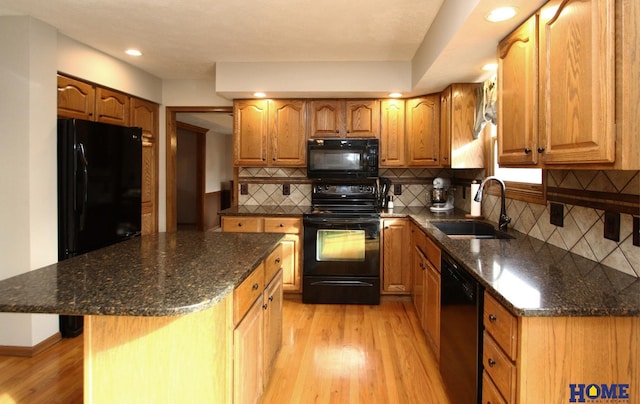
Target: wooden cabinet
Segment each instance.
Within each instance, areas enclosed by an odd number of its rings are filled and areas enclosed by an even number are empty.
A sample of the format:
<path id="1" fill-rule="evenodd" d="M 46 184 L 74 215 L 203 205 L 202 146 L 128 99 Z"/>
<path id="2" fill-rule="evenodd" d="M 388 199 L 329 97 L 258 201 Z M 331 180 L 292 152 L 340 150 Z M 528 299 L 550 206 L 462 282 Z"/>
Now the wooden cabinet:
<path id="1" fill-rule="evenodd" d="M 534 15 L 518 28 L 501 41 L 498 46 L 498 146 L 498 163 L 505 166 L 512 165 L 522 166 L 538 164 L 538 68 L 538 16 Z"/>
<path id="2" fill-rule="evenodd" d="M 542 159 L 546 165 L 573 163 L 609 163 L 615 160 L 615 84 L 614 80 L 615 58 L 615 0 L 574 0 L 560 1 L 552 0 L 540 9 L 539 35 L 540 105 L 539 118 L 541 145 L 544 150 Z"/>
<path id="3" fill-rule="evenodd" d="M 301 100 L 236 100 L 234 104 L 234 166 L 304 166 L 306 162 L 306 138 L 305 133 L 306 111 L 306 102 Z"/>
<path id="4" fill-rule="evenodd" d="M 411 167 L 436 167 L 440 165 L 439 157 L 440 151 L 440 100 L 439 93 L 418 98 L 410 99 L 406 101 L 406 133 L 407 145 L 406 149 L 408 158 L 407 165 Z"/>
<path id="5" fill-rule="evenodd" d="M 159 146 L 158 142 L 159 130 L 159 108 L 158 104 L 66 76 L 58 75 L 58 117 L 65 118 L 74 118 L 107 123 L 116 125 L 141 127 L 143 135 L 142 145 L 141 226 L 142 234 L 151 234 L 158 231 L 158 194 Z"/>
<path id="6" fill-rule="evenodd" d="M 284 233 L 285 235 L 281 243 L 283 250 L 283 260 L 282 264 L 283 272 L 283 290 L 288 293 L 300 293 L 302 286 L 301 278 L 302 276 L 302 220 L 298 217 L 290 217 L 276 216 L 272 217 L 250 216 L 223 216 L 221 220 L 223 232 L 261 232 Z"/>
<path id="7" fill-rule="evenodd" d="M 440 286 L 441 280 L 440 269 L 441 249 L 416 225 L 412 223 L 413 267 L 412 298 L 428 343 L 435 356 L 439 361 L 440 343 Z"/>
<path id="8" fill-rule="evenodd" d="M 405 142 L 405 100 L 386 99 L 381 101 L 380 145 L 379 154 L 380 157 L 379 166 L 385 168 L 402 167 L 406 165 Z"/>
<path id="9" fill-rule="evenodd" d="M 69 118 L 75 118 L 87 120 L 94 120 L 95 102 L 95 90 L 94 86 L 88 83 L 67 77 L 58 75 L 57 80 L 57 111 L 58 117 Z"/>
<path id="10" fill-rule="evenodd" d="M 132 126 L 141 127 L 143 136 L 142 143 L 142 187 L 141 191 L 142 207 L 142 234 L 151 234 L 158 231 L 158 176 L 159 166 L 158 151 L 159 147 L 158 140 L 158 136 L 159 108 L 157 104 L 144 100 L 132 97 L 130 101 L 130 118 Z"/>
<path id="11" fill-rule="evenodd" d="M 282 343 L 282 269 L 278 264 L 282 262 L 283 254 L 283 247 L 279 246 L 233 291 L 233 317 L 234 321 L 233 344 L 233 403 L 257 403 L 269 378 L 272 366 Z"/>
<path id="12" fill-rule="evenodd" d="M 327 100 L 313 100 L 309 102 L 309 125 L 310 129 L 309 138 L 375 138 L 379 136 L 380 128 L 380 106 L 378 100 L 364 100 L 356 99 L 352 100 L 334 99 Z"/>
<path id="13" fill-rule="evenodd" d="M 483 168 L 485 164 L 484 159 L 483 142 L 482 138 L 475 138 L 475 130 L 476 106 L 479 101 L 482 85 L 481 83 L 453 83 L 440 94 L 440 154 L 441 166 L 455 168 Z"/>
<path id="14" fill-rule="evenodd" d="M 411 291 L 411 244 L 410 240 L 411 236 L 409 219 L 404 218 L 399 219 L 383 219 L 382 244 L 382 266 L 383 294 L 409 294 Z"/>

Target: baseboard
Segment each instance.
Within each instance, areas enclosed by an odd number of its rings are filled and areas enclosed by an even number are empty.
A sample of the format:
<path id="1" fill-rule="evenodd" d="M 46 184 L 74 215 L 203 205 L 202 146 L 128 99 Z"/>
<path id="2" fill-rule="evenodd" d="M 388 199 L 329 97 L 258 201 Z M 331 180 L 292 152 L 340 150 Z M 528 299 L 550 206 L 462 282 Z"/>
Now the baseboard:
<path id="1" fill-rule="evenodd" d="M 46 339 L 32 347 L 12 346 L 0 346 L 0 355 L 7 356 L 31 357 L 35 356 L 40 353 L 52 346 L 58 342 L 62 339 L 61 335 L 59 332 Z"/>

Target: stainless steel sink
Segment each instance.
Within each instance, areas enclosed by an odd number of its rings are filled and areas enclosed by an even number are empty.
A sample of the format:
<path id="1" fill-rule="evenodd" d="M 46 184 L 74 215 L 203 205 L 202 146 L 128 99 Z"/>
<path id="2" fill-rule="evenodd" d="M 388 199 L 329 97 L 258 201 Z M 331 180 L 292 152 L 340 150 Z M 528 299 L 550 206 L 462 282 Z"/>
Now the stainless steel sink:
<path id="1" fill-rule="evenodd" d="M 468 220 L 466 221 L 434 222 L 430 223 L 451 238 L 482 239 L 513 239 L 514 237 L 506 233 L 495 228 L 492 224 L 479 221 Z"/>

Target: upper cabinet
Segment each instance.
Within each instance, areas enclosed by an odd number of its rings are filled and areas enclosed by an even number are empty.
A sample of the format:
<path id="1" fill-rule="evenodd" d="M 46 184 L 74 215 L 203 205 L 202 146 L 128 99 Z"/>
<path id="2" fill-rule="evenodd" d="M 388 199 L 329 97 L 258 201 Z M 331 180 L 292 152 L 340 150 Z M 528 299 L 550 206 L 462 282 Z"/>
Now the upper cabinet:
<path id="1" fill-rule="evenodd" d="M 560 1 L 553 0 L 540 9 L 539 36 L 540 101 L 539 122 L 544 164 L 583 163 L 609 163 L 615 160 L 615 86 L 614 78 L 615 60 L 615 0 L 570 0 Z"/>
<path id="2" fill-rule="evenodd" d="M 331 99 L 327 100 L 313 100 L 309 102 L 309 114 L 310 138 L 375 138 L 379 136 L 380 116 L 380 105 L 378 100 L 364 100 L 356 99 L 352 100 L 336 99 Z"/>
<path id="3" fill-rule="evenodd" d="M 446 88 L 440 95 L 440 165 L 444 167 L 459 168 L 484 168 L 484 146 L 481 134 L 475 134 L 475 121 L 478 101 L 482 96 L 482 83 L 455 83 Z"/>
<path id="4" fill-rule="evenodd" d="M 58 75 L 58 116 L 68 118 L 75 118 L 108 123 L 125 126 L 130 126 L 130 97 L 126 94 L 67 77 Z"/>
<path id="5" fill-rule="evenodd" d="M 398 99 L 386 99 L 381 101 L 380 109 L 381 111 L 380 134 L 379 167 L 384 168 L 402 167 L 406 165 L 405 150 L 405 101 Z"/>
<path id="6" fill-rule="evenodd" d="M 440 94 L 433 94 L 427 96 L 406 100 L 406 131 L 407 145 L 406 149 L 408 158 L 407 165 L 413 167 L 436 167 L 440 165 L 439 157 L 440 151 Z"/>
<path id="7" fill-rule="evenodd" d="M 306 162 L 306 138 L 305 133 L 306 111 L 306 102 L 301 100 L 239 100 L 234 102 L 234 166 L 304 166 Z"/>
<path id="8" fill-rule="evenodd" d="M 500 165 L 535 165 L 538 161 L 538 78 L 537 65 L 538 51 L 537 40 L 538 16 L 534 15 L 521 26 L 500 42 L 498 46 L 498 81 L 498 160 Z"/>
<path id="9" fill-rule="evenodd" d="M 637 22 L 640 18 L 639 2 L 626 0 L 552 0 L 544 5 L 539 12 L 501 42 L 498 48 L 499 66 L 498 132 L 500 164 L 506 166 L 583 169 L 613 169 L 640 170 L 640 142 L 635 125 L 640 120 L 639 93 L 637 79 L 640 75 L 640 58 L 636 55 L 640 45 Z"/>

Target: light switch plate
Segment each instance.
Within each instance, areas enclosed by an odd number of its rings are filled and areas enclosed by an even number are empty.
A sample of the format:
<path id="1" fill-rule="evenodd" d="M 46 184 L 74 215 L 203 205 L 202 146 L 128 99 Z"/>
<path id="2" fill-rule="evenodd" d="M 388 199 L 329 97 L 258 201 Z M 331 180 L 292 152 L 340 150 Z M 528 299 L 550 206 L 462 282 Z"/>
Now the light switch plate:
<path id="1" fill-rule="evenodd" d="M 636 246 L 640 246 L 640 217 L 633 216 L 633 245 Z"/>
<path id="2" fill-rule="evenodd" d="M 393 184 L 393 191 L 394 195 L 401 195 L 402 193 L 402 184 Z"/>
<path id="3" fill-rule="evenodd" d="M 550 223 L 557 226 L 562 227 L 563 227 L 564 209 L 564 205 L 562 204 L 550 202 Z"/>
<path id="4" fill-rule="evenodd" d="M 241 184 L 240 185 L 240 194 L 243 195 L 248 195 L 248 185 L 247 183 L 243 183 Z"/>
<path id="5" fill-rule="evenodd" d="M 620 214 L 617 212 L 613 212 L 605 211 L 604 218 L 604 238 L 619 242 L 620 236 Z"/>
<path id="6" fill-rule="evenodd" d="M 286 183 L 282 185 L 282 194 L 285 195 L 290 195 L 290 184 Z"/>

